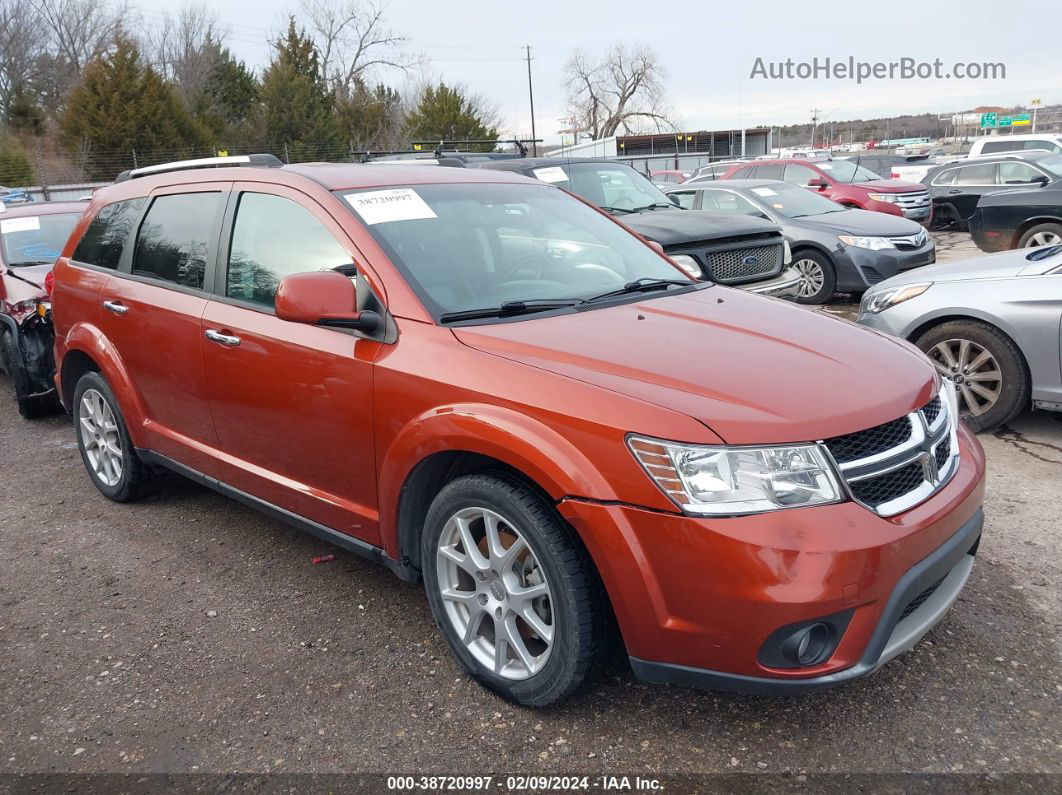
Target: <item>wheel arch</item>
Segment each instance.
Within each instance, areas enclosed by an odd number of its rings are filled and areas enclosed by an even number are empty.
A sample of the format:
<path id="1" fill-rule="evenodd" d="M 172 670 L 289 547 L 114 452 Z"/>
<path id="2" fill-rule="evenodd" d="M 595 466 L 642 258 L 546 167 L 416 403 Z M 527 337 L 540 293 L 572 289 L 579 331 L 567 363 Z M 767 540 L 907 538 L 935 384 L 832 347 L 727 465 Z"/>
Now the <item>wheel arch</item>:
<path id="1" fill-rule="evenodd" d="M 1062 226 L 1062 217 L 1057 217 L 1049 215 L 1041 215 L 1025 219 L 1016 227 L 1014 235 L 1011 242 L 1011 248 L 1017 248 L 1021 238 L 1027 231 L 1036 226 L 1042 224 L 1050 223 Z"/>
<path id="2" fill-rule="evenodd" d="M 1014 333 L 992 316 L 972 312 L 968 314 L 948 313 L 926 321 L 910 332 L 906 339 L 917 346 L 917 340 L 931 330 L 949 322 L 974 322 L 990 327 L 1007 338 L 1017 351 L 1026 376 L 1032 384 L 1032 373 L 1027 356 Z"/>

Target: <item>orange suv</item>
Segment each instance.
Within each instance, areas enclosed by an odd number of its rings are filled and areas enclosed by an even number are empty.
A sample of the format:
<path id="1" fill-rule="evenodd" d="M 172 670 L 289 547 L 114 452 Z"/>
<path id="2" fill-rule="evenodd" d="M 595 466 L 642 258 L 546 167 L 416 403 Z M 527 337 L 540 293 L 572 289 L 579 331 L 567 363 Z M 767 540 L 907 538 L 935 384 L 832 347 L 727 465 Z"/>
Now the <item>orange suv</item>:
<path id="1" fill-rule="evenodd" d="M 485 686 L 522 705 L 559 703 L 589 677 L 617 634 L 641 679 L 754 692 L 801 692 L 866 675 L 913 644 L 943 617 L 967 580 L 981 533 L 984 461 L 977 439 L 958 422 L 954 394 L 923 355 L 907 344 L 786 303 L 690 279 L 657 249 L 606 214 L 549 184 L 498 171 L 371 165 L 282 165 L 266 155 L 143 168 L 98 191 L 55 268 L 56 385 L 73 419 L 82 457 L 94 485 L 112 501 L 134 500 L 171 470 L 390 568 L 405 581 L 423 581 L 435 619 L 461 665 Z"/>

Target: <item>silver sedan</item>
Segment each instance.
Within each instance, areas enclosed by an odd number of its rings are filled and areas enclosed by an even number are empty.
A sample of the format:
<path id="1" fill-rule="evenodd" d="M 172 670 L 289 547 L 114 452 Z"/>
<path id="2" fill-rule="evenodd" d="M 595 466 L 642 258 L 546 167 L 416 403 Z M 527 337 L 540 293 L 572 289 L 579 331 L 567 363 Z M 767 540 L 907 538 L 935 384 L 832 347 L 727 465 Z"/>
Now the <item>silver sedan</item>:
<path id="1" fill-rule="evenodd" d="M 979 432 L 1003 424 L 1028 407 L 1062 412 L 1062 245 L 1031 249 L 1020 249 L 956 262 L 925 267 L 883 281 L 865 292 L 856 322 L 911 341 L 928 355 L 942 376 L 955 383 L 964 417 L 972 429 Z"/>

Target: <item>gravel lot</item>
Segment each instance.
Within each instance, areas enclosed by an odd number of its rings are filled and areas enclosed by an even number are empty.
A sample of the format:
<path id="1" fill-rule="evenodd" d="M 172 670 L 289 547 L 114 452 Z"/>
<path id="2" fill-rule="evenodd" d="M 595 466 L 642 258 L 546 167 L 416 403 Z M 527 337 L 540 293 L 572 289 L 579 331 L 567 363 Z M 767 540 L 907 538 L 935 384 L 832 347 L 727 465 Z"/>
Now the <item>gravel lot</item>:
<path id="1" fill-rule="evenodd" d="M 922 644 L 869 679 L 819 694 L 780 701 L 637 684 L 624 664 L 602 672 L 600 682 L 562 709 L 536 713 L 501 702 L 462 676 L 433 626 L 423 594 L 387 572 L 178 478 L 158 497 L 128 507 L 107 502 L 93 488 L 83 470 L 67 418 L 21 421 L 0 379 L 0 446 L 4 460 L 0 494 L 0 772 L 213 772 L 562 773 L 695 774 L 715 772 L 1062 772 L 1062 422 L 1049 413 L 1026 414 L 1007 429 L 982 437 L 989 459 L 986 533 L 972 578 L 959 603 Z M 966 252 L 961 235 L 942 237 L 942 256 Z M 336 561 L 312 566 L 311 557 L 333 553 Z"/>

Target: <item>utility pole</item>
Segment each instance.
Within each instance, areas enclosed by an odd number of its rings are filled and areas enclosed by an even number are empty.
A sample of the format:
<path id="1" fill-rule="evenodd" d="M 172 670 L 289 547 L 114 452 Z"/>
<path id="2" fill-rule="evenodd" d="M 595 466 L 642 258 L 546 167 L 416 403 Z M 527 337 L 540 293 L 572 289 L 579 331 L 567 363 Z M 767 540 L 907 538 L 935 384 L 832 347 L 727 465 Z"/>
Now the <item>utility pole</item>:
<path id="1" fill-rule="evenodd" d="M 815 143 L 817 130 L 817 126 L 821 109 L 816 108 L 809 111 L 812 115 L 813 128 L 811 138 L 811 148 L 815 149 Z"/>
<path id="2" fill-rule="evenodd" d="M 533 152 L 533 156 L 537 157 L 537 149 L 534 104 L 531 65 L 531 49 L 530 45 L 525 45 L 526 49 L 526 54 L 528 78 L 529 99 L 531 118 L 531 132 Z"/>

